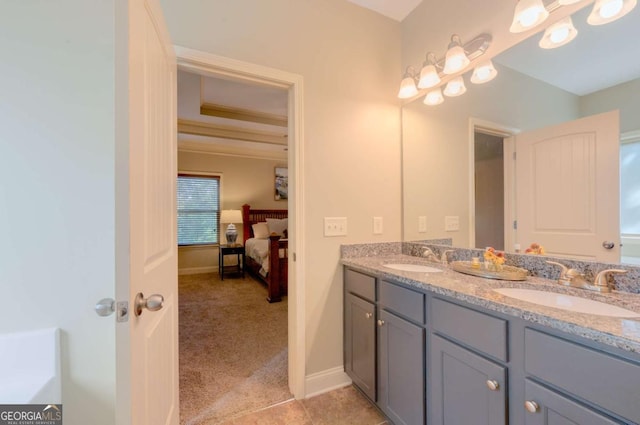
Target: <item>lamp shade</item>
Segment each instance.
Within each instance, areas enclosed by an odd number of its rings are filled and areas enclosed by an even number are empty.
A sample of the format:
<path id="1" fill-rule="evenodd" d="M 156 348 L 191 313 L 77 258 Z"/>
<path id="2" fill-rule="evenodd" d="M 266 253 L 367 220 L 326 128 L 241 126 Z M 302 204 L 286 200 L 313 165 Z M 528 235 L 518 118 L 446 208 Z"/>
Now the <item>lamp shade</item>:
<path id="1" fill-rule="evenodd" d="M 420 78 L 418 83 L 418 87 L 422 89 L 425 88 L 430 88 L 440 83 L 440 78 L 434 65 L 430 64 L 423 67 L 420 74 Z"/>
<path id="2" fill-rule="evenodd" d="M 432 106 L 438 105 L 444 102 L 444 98 L 442 94 L 441 88 L 437 88 L 433 90 L 428 92 L 423 101 L 424 104 Z"/>
<path id="3" fill-rule="evenodd" d="M 226 224 L 231 223 L 243 223 L 242 214 L 240 210 L 222 210 L 221 212 L 220 219 L 220 223 Z"/>
<path id="4" fill-rule="evenodd" d="M 577 31 L 573 24 L 571 17 L 569 16 L 548 27 L 539 43 L 540 48 L 550 49 L 559 47 L 567 44 L 577 36 Z"/>
<path id="5" fill-rule="evenodd" d="M 549 16 L 549 12 L 546 9 L 542 0 L 518 0 L 514 13 L 514 17 L 510 28 L 510 32 L 517 33 L 525 31 L 543 22 Z"/>
<path id="6" fill-rule="evenodd" d="M 470 81 L 475 84 L 480 84 L 488 82 L 494 79 L 497 75 L 497 71 L 494 66 L 491 60 L 488 60 L 481 63 L 475 67 L 472 75 Z"/>
<path id="7" fill-rule="evenodd" d="M 586 21 L 591 25 L 602 25 L 616 20 L 622 17 L 631 11 L 637 5 L 637 0 L 596 0 L 596 1 L 592 10 Z"/>
<path id="8" fill-rule="evenodd" d="M 462 95 L 466 92 L 466 87 L 463 78 L 460 76 L 458 76 L 449 81 L 446 86 L 443 93 L 449 97 L 454 97 Z"/>
<path id="9" fill-rule="evenodd" d="M 459 37 L 456 35 L 454 35 L 447 51 L 445 57 L 445 63 L 443 71 L 444 74 L 453 74 L 463 69 L 469 65 L 470 61 L 464 49 L 461 45 Z"/>
<path id="10" fill-rule="evenodd" d="M 406 76 L 401 82 L 400 88 L 398 94 L 398 98 L 403 99 L 410 98 L 418 94 L 418 91 L 415 82 L 414 78 L 410 76 Z"/>

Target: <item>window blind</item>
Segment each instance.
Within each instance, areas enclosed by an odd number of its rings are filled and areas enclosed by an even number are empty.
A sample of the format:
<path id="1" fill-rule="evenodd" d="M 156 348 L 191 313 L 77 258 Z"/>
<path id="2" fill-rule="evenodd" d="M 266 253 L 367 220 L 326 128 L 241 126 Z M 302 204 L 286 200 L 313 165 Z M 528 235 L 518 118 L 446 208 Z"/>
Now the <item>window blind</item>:
<path id="1" fill-rule="evenodd" d="M 219 178 L 211 176 L 178 175 L 177 187 L 178 245 L 216 244 L 219 240 Z"/>

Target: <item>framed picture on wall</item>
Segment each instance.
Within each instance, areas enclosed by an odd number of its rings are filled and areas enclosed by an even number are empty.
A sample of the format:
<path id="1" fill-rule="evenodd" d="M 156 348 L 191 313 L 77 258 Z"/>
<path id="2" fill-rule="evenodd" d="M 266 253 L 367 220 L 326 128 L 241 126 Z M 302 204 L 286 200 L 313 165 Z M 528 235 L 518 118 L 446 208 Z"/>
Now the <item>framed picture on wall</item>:
<path id="1" fill-rule="evenodd" d="M 275 167 L 275 200 L 288 200 L 288 167 Z"/>

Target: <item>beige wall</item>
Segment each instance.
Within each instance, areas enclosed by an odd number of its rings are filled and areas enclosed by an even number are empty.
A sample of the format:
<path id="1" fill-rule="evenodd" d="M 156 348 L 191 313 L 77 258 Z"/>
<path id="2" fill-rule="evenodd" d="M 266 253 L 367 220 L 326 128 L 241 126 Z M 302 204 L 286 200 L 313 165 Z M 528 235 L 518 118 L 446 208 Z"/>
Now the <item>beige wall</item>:
<path id="1" fill-rule="evenodd" d="M 396 98 L 400 59 L 400 25 L 396 22 L 342 0 L 311 1 L 307 0 L 245 0 L 222 2 L 204 2 L 197 0 L 162 0 L 171 35 L 175 44 L 298 74 L 303 77 L 304 101 L 304 193 L 305 227 L 303 235 L 306 261 L 306 328 L 307 376 L 342 366 L 342 274 L 339 258 L 339 244 L 370 241 L 398 241 L 401 235 L 400 152 L 400 129 L 399 104 Z M 348 237 L 323 237 L 323 220 L 324 216 L 344 216 L 348 218 Z M 372 216 L 384 217 L 384 234 L 373 236 L 372 231 Z"/>
<path id="2" fill-rule="evenodd" d="M 220 155 L 210 153 L 178 151 L 178 172 L 212 173 L 221 176 L 221 209 L 241 209 L 242 204 L 250 204 L 253 208 L 270 209 L 287 209 L 287 202 L 274 200 L 274 170 L 276 166 L 286 166 L 286 162 L 280 161 L 236 156 Z M 213 246 L 202 246 L 198 247 L 179 247 L 178 266 L 180 274 L 213 271 L 218 269 L 218 248 Z M 242 226 L 238 225 L 238 240 L 242 241 Z"/>

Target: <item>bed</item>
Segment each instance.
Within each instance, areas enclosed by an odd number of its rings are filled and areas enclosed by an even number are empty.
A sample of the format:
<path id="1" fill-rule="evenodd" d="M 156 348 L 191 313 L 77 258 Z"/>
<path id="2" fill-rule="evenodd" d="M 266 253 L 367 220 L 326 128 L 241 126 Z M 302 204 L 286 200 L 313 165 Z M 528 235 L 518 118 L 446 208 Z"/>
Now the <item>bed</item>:
<path id="1" fill-rule="evenodd" d="M 281 297 L 287 294 L 288 284 L 288 244 L 286 222 L 288 215 L 288 210 L 251 209 L 250 205 L 244 204 L 242 208 L 243 224 L 243 241 L 245 248 L 245 269 L 260 281 L 266 284 L 268 294 L 267 301 L 271 303 L 281 301 Z M 270 224 L 275 223 L 274 228 L 279 224 L 285 223 L 285 227 L 280 234 L 268 232 L 263 232 L 268 220 Z M 257 239 L 254 234 L 254 230 L 260 232 Z"/>

